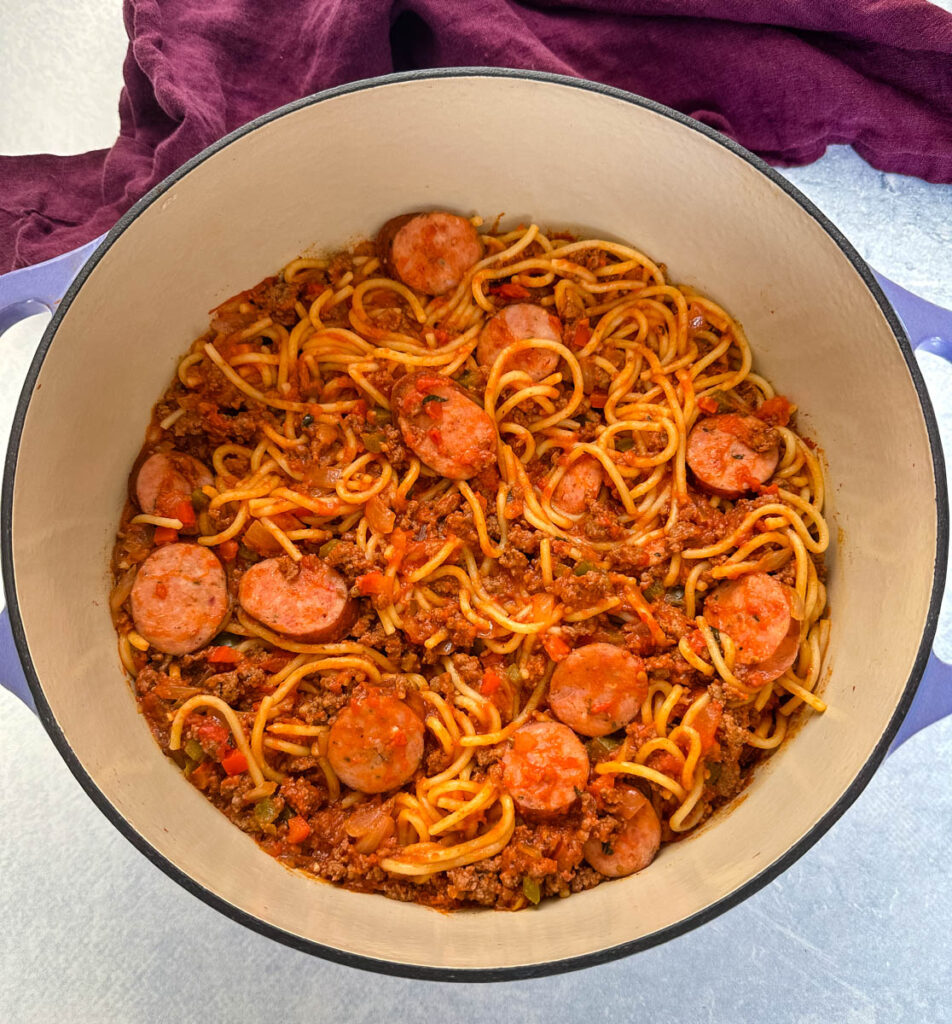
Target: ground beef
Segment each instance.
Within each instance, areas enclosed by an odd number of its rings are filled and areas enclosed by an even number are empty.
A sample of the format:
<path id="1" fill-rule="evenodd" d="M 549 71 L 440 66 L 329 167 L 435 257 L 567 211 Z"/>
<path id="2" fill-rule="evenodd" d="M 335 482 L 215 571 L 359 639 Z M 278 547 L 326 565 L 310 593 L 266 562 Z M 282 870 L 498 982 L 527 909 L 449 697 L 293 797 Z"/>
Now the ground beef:
<path id="1" fill-rule="evenodd" d="M 592 607 L 613 596 L 615 591 L 607 573 L 596 571 L 590 571 L 580 575 L 569 573 L 554 580 L 550 590 L 566 605 L 569 612 Z"/>
<path id="2" fill-rule="evenodd" d="M 663 600 L 653 605 L 653 612 L 660 626 L 668 636 L 678 640 L 694 631 L 696 627 L 693 622 L 686 617 L 681 609 Z"/>
<path id="3" fill-rule="evenodd" d="M 672 587 L 664 585 L 675 552 L 716 543 L 736 531 L 750 513 L 777 495 L 716 500 L 693 489 L 660 505 L 647 529 L 659 534 L 674 506 L 673 529 L 643 544 L 623 543 L 633 526 L 610 480 L 573 529 L 571 542 L 550 537 L 555 582 L 544 587 L 538 554 L 544 533 L 528 524 L 523 488 L 509 486 L 502 524 L 497 517 L 498 466 L 491 463 L 468 481 L 483 510 L 490 538 L 508 537 L 506 548 L 495 561 L 483 558 L 471 506 L 453 486 L 423 465 L 416 492 L 432 491 L 436 497 L 405 499 L 397 490 L 413 459 L 393 412 L 374 401 L 374 393 L 388 398 L 407 369 L 380 357 L 367 373 L 371 394 L 358 387 L 345 365 L 304 357 L 291 367 L 280 397 L 315 406 L 294 410 L 288 424 L 302 440 L 282 448 L 294 489 L 314 499 L 334 501 L 335 471 L 345 461 L 341 446 L 355 438 L 355 454 L 381 452 L 395 474 L 374 505 L 393 510 L 398 531 L 388 543 L 359 532 L 360 505 L 344 530 L 332 515 L 275 513 L 280 528 L 316 527 L 321 537 L 298 541 L 307 557 L 320 557 L 344 577 L 361 612 L 347 637 L 387 657 L 394 667 L 376 682 L 357 668 L 317 671 L 303 679 L 281 709 L 282 719 L 329 728 L 349 701 L 358 706 L 372 690 L 396 697 L 423 720 L 434 712 L 408 674 L 419 675 L 451 706 L 461 707 L 455 679 L 490 696 L 505 726 L 551 669 L 562 645 L 614 644 L 642 657 L 650 679 L 684 687 L 669 719 L 674 724 L 705 691 L 726 707 L 711 749 L 705 748 L 705 814 L 741 791 L 761 753 L 744 742 L 758 716 L 734 705 L 720 682 L 703 677 L 679 654 L 678 640 L 698 635 L 677 601 L 689 566 L 687 559 Z M 170 727 L 178 708 L 195 694 L 214 694 L 232 706 L 248 736 L 262 697 L 296 653 L 242 635 L 237 663 L 215 664 L 205 648 L 183 656 L 126 649 L 141 709 L 162 748 L 211 801 L 282 862 L 358 890 L 449 909 L 462 905 L 515 908 L 531 896 L 567 896 L 604 880 L 583 858 L 589 839 L 609 840 L 618 827 L 613 793 L 592 776 L 569 811 L 547 821 L 517 811 L 513 840 L 495 857 L 420 881 L 389 875 L 379 864 L 406 840 L 404 822 L 363 849 L 360 821 L 379 811 L 396 817 L 395 798 L 362 794 L 356 807 L 330 803 L 321 736 L 298 736 L 302 757 L 266 747 L 267 763 L 286 776 L 271 794 L 251 796 L 254 780 L 240 769 L 231 727 L 213 706 L 187 716 L 182 750 L 169 750 Z M 239 447 L 226 458 L 225 485 L 247 474 L 265 429 L 285 433 L 284 411 L 262 405 L 233 383 L 202 350 L 209 341 L 226 360 L 255 348 L 273 358 L 280 346 L 265 338 L 240 337 L 245 328 L 264 317 L 287 328 L 328 288 L 339 289 L 375 249 L 369 244 L 331 258 L 326 268 L 303 269 L 292 284 L 276 276 L 224 302 L 191 351 L 202 356 L 160 399 L 134 472 L 112 563 L 121 589 L 158 542 L 154 526 L 129 524 L 136 514 L 134 474 L 149 453 L 175 448 L 210 466 L 215 449 L 225 443 Z M 563 616 L 553 631 L 534 639 L 521 673 L 458 608 L 459 580 L 451 576 L 427 584 L 437 597 L 430 608 L 409 600 L 410 585 L 400 593 L 403 629 L 388 634 L 377 613 L 387 598 L 363 592 L 380 581 L 357 579 L 386 569 L 402 549 L 401 580 L 436 554 L 450 535 L 469 547 L 480 567 L 482 589 L 511 615 L 532 607 L 534 596 L 548 589 Z M 623 355 L 608 351 L 603 362 L 581 357 L 585 396 L 569 424 L 555 427 L 556 444 L 524 466 L 530 480 L 542 490 L 552 469 L 574 444 L 596 442 L 606 423 L 599 402 L 621 368 Z M 364 315 L 342 302 L 320 313 L 325 326 L 363 330 L 372 345 L 391 331 L 419 338 L 425 333 L 401 295 L 382 289 L 364 294 Z M 576 287 L 568 283 L 560 294 L 533 288 L 530 301 L 554 304 L 563 319 L 565 342 L 577 348 L 593 318 Z M 218 545 L 233 603 L 243 571 L 267 554 L 244 529 L 231 545 Z M 564 620 L 619 593 L 634 579 L 653 612 L 642 621 L 628 603 L 575 623 Z M 475 747 L 468 769 L 470 782 L 503 781 L 501 759 L 512 743 Z M 635 433 L 633 448 L 612 455 L 619 468 L 637 466 L 640 456 L 664 449 L 668 436 L 659 430 Z M 424 729 L 422 764 L 430 776 L 447 769 L 458 754 L 445 750 L 432 728 Z M 453 376 L 481 405 L 489 368 L 471 364 Z M 230 525 L 236 511 L 233 503 L 201 514 L 195 528 L 206 534 Z M 625 727 L 630 757 L 657 733 L 639 714 Z M 744 384 L 722 397 L 729 407 L 747 413 L 761 401 L 756 387 Z M 616 755 L 619 733 L 585 743 L 592 765 Z M 779 442 L 769 423 L 750 423 L 749 447 L 766 452 Z M 526 400 L 506 414 L 511 423 L 530 428 L 541 412 Z M 497 308 L 520 300 L 524 290 L 490 285 L 486 293 Z M 719 583 L 710 575 L 728 556 L 714 556 L 699 580 L 699 603 Z M 596 246 L 571 257 L 589 270 L 605 267 L 607 254 Z M 646 764 L 676 775 L 680 765 L 668 751 L 654 751 Z M 338 400 L 357 405 L 334 422 L 315 405 Z M 465 325 L 449 324 L 436 331 L 436 346 L 455 340 Z M 113 615 L 122 633 L 134 627 L 127 600 Z M 310 832 L 292 843 L 288 818 L 305 818 Z M 245 368 L 251 387 L 270 388 L 259 369 Z M 793 560 L 774 574 L 782 583 L 794 583 Z M 526 442 L 512 433 L 503 437 L 524 458 Z M 534 717 L 551 719 L 544 691 Z M 543 254 L 536 241 L 512 260 Z M 620 290 L 598 296 L 602 307 L 626 293 Z M 447 564 L 465 566 L 464 552 L 455 551 Z M 705 322 L 692 304 L 692 330 Z M 813 558 L 820 580 L 826 577 L 822 558 Z M 729 368 L 724 356 L 709 371 Z M 195 539 L 186 525 L 180 541 Z M 679 838 L 665 825 L 664 840 Z"/>
<path id="4" fill-rule="evenodd" d="M 290 777 L 282 782 L 280 790 L 281 795 L 290 805 L 297 814 L 305 818 L 310 816 L 322 805 L 326 798 L 326 793 L 303 778 L 299 777 Z"/>
<path id="5" fill-rule="evenodd" d="M 537 555 L 539 548 L 539 544 L 543 536 L 539 531 L 516 524 L 509 527 L 508 536 L 508 542 L 516 549 L 530 555 Z"/>
<path id="6" fill-rule="evenodd" d="M 353 584 L 359 576 L 371 571 L 373 566 L 355 542 L 348 540 L 341 540 L 324 555 L 324 561 L 335 569 L 349 582 Z"/>

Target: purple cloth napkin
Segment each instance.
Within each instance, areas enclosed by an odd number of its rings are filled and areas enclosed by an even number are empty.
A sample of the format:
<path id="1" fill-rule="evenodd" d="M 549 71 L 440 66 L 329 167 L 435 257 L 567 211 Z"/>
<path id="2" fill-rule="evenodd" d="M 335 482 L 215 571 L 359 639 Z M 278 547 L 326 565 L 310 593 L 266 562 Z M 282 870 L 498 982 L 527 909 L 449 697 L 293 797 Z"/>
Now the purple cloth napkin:
<path id="1" fill-rule="evenodd" d="M 73 156 L 0 157 L 0 272 L 43 260 L 84 243 L 110 227 L 135 200 L 186 160 L 234 128 L 289 101 L 344 82 L 398 70 L 475 65 L 541 69 L 597 80 L 653 98 L 710 124 L 771 161 L 784 165 L 811 162 L 831 143 L 849 143 L 876 168 L 952 183 L 952 16 L 924 0 L 594 0 L 214 0 L 125 0 L 125 22 L 131 42 L 124 66 L 125 87 L 120 98 L 121 132 L 112 149 Z"/>

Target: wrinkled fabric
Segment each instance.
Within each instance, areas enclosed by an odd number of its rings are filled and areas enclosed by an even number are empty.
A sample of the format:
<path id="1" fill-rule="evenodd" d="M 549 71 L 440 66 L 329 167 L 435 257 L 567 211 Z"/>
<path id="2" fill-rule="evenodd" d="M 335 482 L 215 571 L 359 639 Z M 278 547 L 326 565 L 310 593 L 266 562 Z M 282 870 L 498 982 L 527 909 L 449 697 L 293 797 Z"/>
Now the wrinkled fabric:
<path id="1" fill-rule="evenodd" d="M 644 95 L 704 121 L 776 164 L 803 164 L 817 159 L 831 143 L 851 144 L 873 167 L 952 183 L 952 16 L 924 0 L 598 0 L 222 0 L 125 0 L 124 14 L 130 45 L 125 61 L 119 137 L 111 149 L 74 156 L 0 157 L 0 272 L 49 258 L 105 232 L 131 204 L 185 161 L 233 129 L 285 103 L 335 85 L 395 71 L 438 67 L 493 66 L 543 70 L 592 79 Z"/>

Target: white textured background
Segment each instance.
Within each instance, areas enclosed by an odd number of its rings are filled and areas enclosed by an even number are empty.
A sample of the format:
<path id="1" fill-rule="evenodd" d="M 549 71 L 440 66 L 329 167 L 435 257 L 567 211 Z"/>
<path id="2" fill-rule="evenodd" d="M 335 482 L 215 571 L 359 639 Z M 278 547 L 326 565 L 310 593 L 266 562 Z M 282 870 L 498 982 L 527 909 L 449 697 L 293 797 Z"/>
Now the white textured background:
<path id="1" fill-rule="evenodd" d="M 35 718 L 14 697 L 0 693 L 0 1022 L 175 1022 L 476 1021 L 563 1021 L 796 1022 L 802 1024 L 952 1021 L 952 720 L 935 725 L 911 740 L 885 763 L 856 804 L 808 854 L 764 891 L 698 931 L 625 961 L 556 978 L 487 986 L 436 984 L 380 977 L 325 963 L 255 935 L 206 907 L 156 870 L 109 825 L 76 784 Z M 119 125 L 116 110 L 125 45 L 119 0 L 8 0 L 0 5 L 0 153 L 75 152 L 111 145 Z M 926 298 L 952 309 L 952 189 L 875 171 L 840 147 L 812 166 L 786 172 L 846 234 L 876 269 Z M 18 390 L 45 321 L 34 317 L 0 339 L 0 439 L 5 443 Z M 952 453 L 952 370 L 933 357 L 923 361 L 930 388 L 941 409 L 946 450 Z M 952 635 L 940 651 L 952 661 Z"/>

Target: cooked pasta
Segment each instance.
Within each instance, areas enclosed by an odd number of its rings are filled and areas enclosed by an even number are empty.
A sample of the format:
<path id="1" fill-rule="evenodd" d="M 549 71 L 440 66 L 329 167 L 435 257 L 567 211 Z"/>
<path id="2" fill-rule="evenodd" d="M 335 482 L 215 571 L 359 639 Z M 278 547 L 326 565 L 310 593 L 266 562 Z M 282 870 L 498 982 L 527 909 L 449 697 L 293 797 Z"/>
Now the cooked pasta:
<path id="1" fill-rule="evenodd" d="M 755 371 L 744 330 L 725 310 L 695 289 L 669 283 L 665 268 L 628 245 L 525 226 L 506 231 L 444 212 L 398 216 L 374 240 L 328 257 L 294 259 L 280 274 L 220 304 L 157 406 L 133 475 L 114 554 L 113 611 L 124 665 L 157 741 L 194 785 L 271 854 L 327 880 L 445 908 L 477 904 L 513 910 L 646 868 L 661 847 L 694 828 L 744 788 L 756 763 L 783 744 L 798 710 L 824 711 L 818 691 L 829 630 L 823 554 L 828 545 L 822 469 L 814 445 L 794 429 L 796 407 Z"/>

